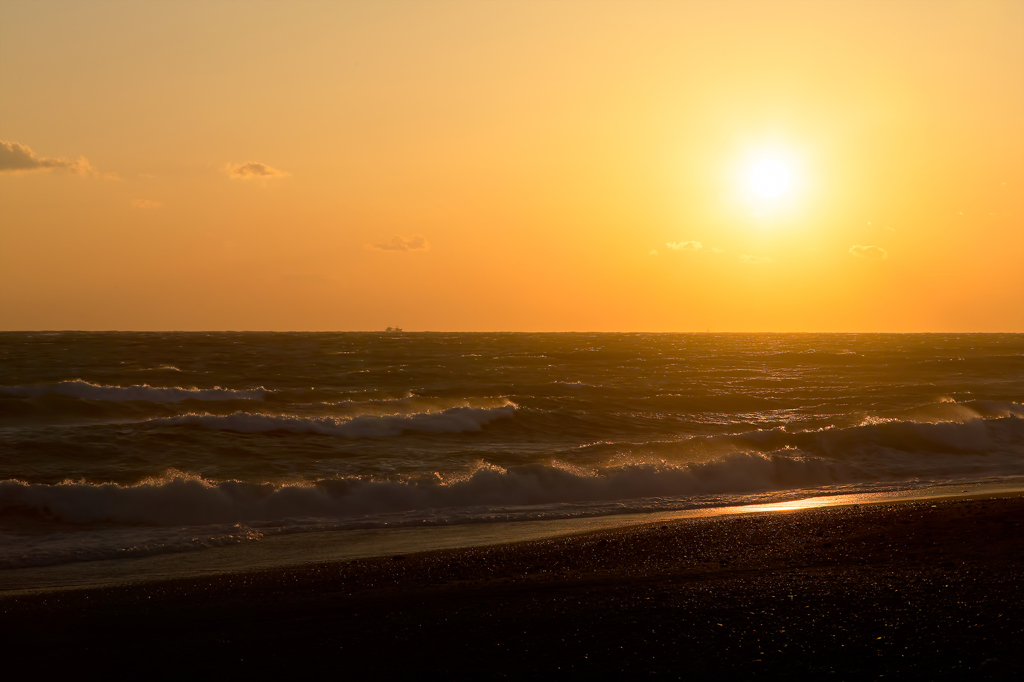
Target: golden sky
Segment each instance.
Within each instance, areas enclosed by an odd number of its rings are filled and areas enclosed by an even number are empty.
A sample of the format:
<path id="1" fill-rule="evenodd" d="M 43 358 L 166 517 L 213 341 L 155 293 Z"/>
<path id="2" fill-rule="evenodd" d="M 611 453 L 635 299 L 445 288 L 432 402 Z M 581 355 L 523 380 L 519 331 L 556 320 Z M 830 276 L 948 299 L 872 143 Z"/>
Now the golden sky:
<path id="1" fill-rule="evenodd" d="M 0 18 L 0 329 L 251 330 L 373 330 L 396 324 L 408 330 L 679 331 L 1024 331 L 1024 1 L 786 2 L 55 2 L 2 0 Z"/>

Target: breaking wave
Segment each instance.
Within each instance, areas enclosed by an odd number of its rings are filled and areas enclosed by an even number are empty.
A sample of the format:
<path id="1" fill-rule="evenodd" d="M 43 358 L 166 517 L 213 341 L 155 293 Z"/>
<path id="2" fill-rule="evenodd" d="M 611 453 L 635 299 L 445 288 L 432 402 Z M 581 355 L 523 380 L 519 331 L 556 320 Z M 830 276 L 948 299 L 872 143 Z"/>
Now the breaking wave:
<path id="1" fill-rule="evenodd" d="M 14 480 L 0 481 L 0 517 L 25 516 L 62 522 L 167 525 L 275 522 L 290 519 L 334 519 L 417 510 L 431 513 L 440 509 L 513 507 L 746 493 L 914 479 L 935 480 L 963 477 L 1024 474 L 1020 439 L 997 451 L 970 449 L 909 453 L 896 450 L 863 450 L 840 457 L 811 454 L 788 446 L 774 453 L 738 452 L 703 462 L 643 464 L 588 468 L 558 462 L 534 463 L 502 468 L 482 461 L 463 474 L 410 477 L 399 480 L 343 478 L 281 484 L 210 480 L 174 471 L 162 478 L 131 485 L 66 482 L 58 484 L 32 484 Z M 479 428 L 481 412 L 495 419 L 501 409 L 511 414 L 512 406 L 490 410 L 460 408 L 436 415 L 421 415 L 354 427 L 361 433 L 392 433 L 402 425 L 419 422 L 431 429 Z M 1020 437 L 1021 418 L 1006 418 Z M 447 421 L 421 421 L 430 417 L 442 417 Z"/>
<path id="2" fill-rule="evenodd" d="M 707 440 L 724 439 L 742 448 L 770 451 L 786 448 L 794 448 L 831 457 L 847 459 L 883 452 L 899 452 L 911 462 L 918 458 L 943 453 L 1015 453 L 1024 464 L 1024 419 L 1009 411 L 1006 416 L 991 418 L 975 417 L 961 421 L 925 422 L 891 419 L 869 418 L 857 426 L 845 428 L 832 428 L 795 432 L 789 432 L 782 428 L 763 430 L 723 437 L 713 437 Z"/>
<path id="3" fill-rule="evenodd" d="M 336 519 L 395 512 L 482 507 L 505 507 L 737 492 L 749 492 L 815 485 L 846 483 L 874 476 L 816 458 L 735 454 L 718 461 L 680 466 L 633 465 L 601 471 L 580 470 L 558 464 L 532 464 L 503 468 L 481 463 L 472 473 L 446 480 L 438 476 L 404 481 L 379 481 L 364 479 L 327 479 L 308 484 L 283 484 L 212 481 L 176 472 L 164 479 L 152 480 L 130 486 L 68 482 L 54 485 L 25 483 L 11 480 L 0 482 L 0 515 L 27 515 L 58 522 L 167 526 L 182 525 L 283 522 L 290 519 Z"/>
<path id="4" fill-rule="evenodd" d="M 455 407 L 436 412 L 428 412 L 403 415 L 361 415 L 350 418 L 324 417 L 305 417 L 257 414 L 238 412 L 228 415 L 192 414 L 151 420 L 149 424 L 162 425 L 195 426 L 210 429 L 246 433 L 288 432 L 293 433 L 307 433 L 354 438 L 378 438 L 396 436 L 406 432 L 447 433 L 476 432 L 494 420 L 513 417 L 516 408 L 514 404 L 508 403 L 498 407 Z"/>
<path id="5" fill-rule="evenodd" d="M 0 549 L 0 569 L 189 551 L 259 540 L 263 535 L 311 531 L 508 521 L 664 510 L 732 503 L 741 496 L 789 494 L 797 490 L 864 490 L 878 487 L 986 479 L 1024 475 L 1024 418 L 1008 416 L 943 423 L 880 421 L 848 428 L 788 433 L 778 428 L 724 437 L 735 447 L 745 448 L 704 461 L 641 463 L 586 468 L 555 460 L 503 467 L 480 461 L 462 473 L 407 476 L 388 480 L 356 477 L 281 482 L 219 481 L 174 470 L 134 485 L 77 481 L 49 484 L 10 480 L 0 481 L 0 547 L 4 546 L 4 529 L 38 527 L 61 531 L 43 535 L 11 536 L 7 549 Z M 412 416 L 359 417 L 346 421 L 276 417 L 238 413 L 224 417 L 193 415 L 160 421 L 221 429 L 292 430 L 356 437 L 391 435 L 417 429 L 439 432 L 478 430 L 490 420 L 513 416 L 514 404 L 493 408 L 462 407 Z"/>

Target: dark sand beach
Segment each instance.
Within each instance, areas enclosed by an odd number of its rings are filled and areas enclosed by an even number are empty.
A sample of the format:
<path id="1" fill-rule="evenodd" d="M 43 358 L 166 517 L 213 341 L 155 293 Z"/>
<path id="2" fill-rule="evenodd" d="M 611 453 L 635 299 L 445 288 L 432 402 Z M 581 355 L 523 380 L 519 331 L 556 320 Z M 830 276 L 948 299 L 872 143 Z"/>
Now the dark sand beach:
<path id="1" fill-rule="evenodd" d="M 31 661 L 38 674 L 93 668 L 130 677 L 261 677 L 299 672 L 317 672 L 361 679 L 513 679 L 536 678 L 596 679 L 720 677 L 770 679 L 783 675 L 837 679 L 1013 679 L 1024 673 L 1024 495 L 982 499 L 933 500 L 686 520 L 532 542 L 140 584 L 15 595 L 0 598 L 4 655 Z"/>

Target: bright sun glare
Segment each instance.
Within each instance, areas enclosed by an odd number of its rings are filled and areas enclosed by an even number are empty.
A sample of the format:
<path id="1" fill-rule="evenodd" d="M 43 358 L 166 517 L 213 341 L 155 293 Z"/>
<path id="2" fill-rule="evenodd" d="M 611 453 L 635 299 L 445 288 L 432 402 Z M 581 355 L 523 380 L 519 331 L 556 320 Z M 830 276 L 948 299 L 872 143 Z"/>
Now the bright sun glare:
<path id="1" fill-rule="evenodd" d="M 789 171 L 783 163 L 777 160 L 768 159 L 759 162 L 753 167 L 750 177 L 750 184 L 755 193 L 762 197 L 771 198 L 779 196 L 787 189 L 790 179 Z"/>

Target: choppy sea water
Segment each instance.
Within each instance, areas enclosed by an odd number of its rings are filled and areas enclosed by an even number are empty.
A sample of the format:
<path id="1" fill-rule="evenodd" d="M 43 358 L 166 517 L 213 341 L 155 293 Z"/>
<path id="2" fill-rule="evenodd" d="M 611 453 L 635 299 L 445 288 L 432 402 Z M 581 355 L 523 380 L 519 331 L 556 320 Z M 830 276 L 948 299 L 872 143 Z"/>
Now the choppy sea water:
<path id="1" fill-rule="evenodd" d="M 0 569 L 17 569 L 185 552 L 252 543 L 283 534 L 336 532 L 574 518 L 723 506 L 815 495 L 924 489 L 934 485 L 990 483 L 1024 475 L 1024 335 L 665 334 L 227 333 L 2 333 L 0 337 Z"/>

